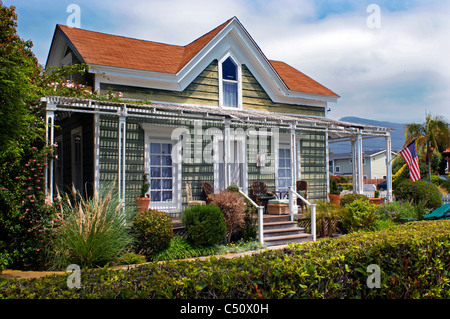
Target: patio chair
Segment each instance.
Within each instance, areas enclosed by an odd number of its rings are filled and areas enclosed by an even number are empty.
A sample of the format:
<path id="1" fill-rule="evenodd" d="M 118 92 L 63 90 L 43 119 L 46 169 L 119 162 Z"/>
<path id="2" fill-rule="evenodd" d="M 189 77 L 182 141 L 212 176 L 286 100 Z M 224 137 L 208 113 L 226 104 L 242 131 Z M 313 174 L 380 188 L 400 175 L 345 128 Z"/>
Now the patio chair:
<path id="1" fill-rule="evenodd" d="M 307 197 L 308 183 L 304 180 L 297 180 L 296 183 L 296 189 L 297 193 L 303 197 L 303 198 L 307 199 Z M 304 213 L 304 209 L 306 206 L 306 205 L 302 200 L 298 199 L 297 202 L 300 207 L 301 207 L 302 213 Z"/>
<path id="2" fill-rule="evenodd" d="M 208 182 L 204 181 L 203 183 L 202 181 L 202 188 L 205 194 L 206 201 L 208 204 L 211 200 L 211 197 L 214 193 L 214 187 Z"/>
<path id="3" fill-rule="evenodd" d="M 277 197 L 272 193 L 268 192 L 267 184 L 261 181 L 256 181 L 251 184 L 252 194 L 254 198 L 256 203 L 261 206 L 264 206 L 266 210 L 267 209 L 267 205 L 269 200 L 274 199 Z"/>
<path id="4" fill-rule="evenodd" d="M 191 184 L 187 183 L 186 184 L 186 188 L 187 206 L 189 207 L 199 205 L 206 205 L 206 201 L 200 200 L 193 200 L 192 195 L 192 191 Z"/>

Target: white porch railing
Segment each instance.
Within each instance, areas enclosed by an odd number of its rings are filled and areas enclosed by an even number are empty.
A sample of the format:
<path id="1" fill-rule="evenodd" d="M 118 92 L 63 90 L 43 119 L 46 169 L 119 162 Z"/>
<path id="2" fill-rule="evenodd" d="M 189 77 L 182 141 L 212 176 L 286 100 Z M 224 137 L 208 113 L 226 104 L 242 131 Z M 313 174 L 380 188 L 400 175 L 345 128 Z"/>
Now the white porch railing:
<path id="1" fill-rule="evenodd" d="M 316 241 L 316 204 L 312 204 L 300 195 L 294 190 L 292 186 L 288 186 L 289 192 L 289 210 L 290 220 L 293 221 L 294 217 L 294 211 L 298 209 L 296 204 L 295 206 L 295 200 L 294 196 L 295 196 L 301 200 L 307 205 L 310 207 L 311 211 L 311 233 L 313 237 L 313 241 Z"/>
<path id="2" fill-rule="evenodd" d="M 264 206 L 260 206 L 255 203 L 252 199 L 248 197 L 248 195 L 241 191 L 243 190 L 239 189 L 239 193 L 249 200 L 249 201 L 258 211 L 258 238 L 260 243 L 263 244 L 264 244 L 263 222 L 263 218 Z"/>

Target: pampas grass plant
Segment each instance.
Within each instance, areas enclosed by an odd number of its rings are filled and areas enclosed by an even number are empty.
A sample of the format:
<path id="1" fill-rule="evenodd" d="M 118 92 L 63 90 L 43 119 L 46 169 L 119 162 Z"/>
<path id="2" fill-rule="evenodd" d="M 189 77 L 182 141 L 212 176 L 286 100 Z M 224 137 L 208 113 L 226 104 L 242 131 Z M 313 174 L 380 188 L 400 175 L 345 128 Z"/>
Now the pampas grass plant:
<path id="1" fill-rule="evenodd" d="M 90 267 L 103 266 L 112 262 L 124 252 L 131 243 L 132 238 L 127 228 L 128 214 L 124 210 L 113 185 L 102 191 L 95 192 L 93 197 L 86 199 L 72 186 L 71 200 L 68 195 L 61 202 L 60 210 L 57 217 L 60 221 L 60 227 L 56 228 L 51 243 L 50 256 L 50 263 L 57 269 L 65 268 L 70 264 L 76 264 L 82 267 Z"/>

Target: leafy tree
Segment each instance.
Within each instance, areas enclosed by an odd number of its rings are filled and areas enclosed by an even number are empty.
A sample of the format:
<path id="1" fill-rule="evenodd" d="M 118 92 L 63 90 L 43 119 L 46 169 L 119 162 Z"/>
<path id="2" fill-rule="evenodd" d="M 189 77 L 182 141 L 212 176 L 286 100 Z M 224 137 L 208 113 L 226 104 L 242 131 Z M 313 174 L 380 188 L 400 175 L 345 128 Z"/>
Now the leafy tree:
<path id="1" fill-rule="evenodd" d="M 431 165 L 433 153 L 440 146 L 444 148 L 450 146 L 450 132 L 448 124 L 442 116 L 438 115 L 426 114 L 425 122 L 421 124 L 414 123 L 410 123 L 405 126 L 405 135 L 406 137 L 405 146 L 415 139 L 418 149 L 422 154 L 428 167 L 429 180 L 431 183 Z"/>
<path id="2" fill-rule="evenodd" d="M 14 6 L 8 7 L 4 6 L 1 0 L 0 1 L 0 118 L 2 119 L 0 123 L 0 152 L 3 152 L 10 144 L 20 139 L 33 139 L 37 137 L 42 126 L 37 125 L 35 116 L 30 110 L 29 106 L 37 97 L 37 90 L 36 81 L 39 76 L 41 69 L 37 59 L 31 50 L 32 46 L 32 42 L 22 40 L 19 36 L 16 29 L 17 25 L 16 21 L 17 17 Z"/>

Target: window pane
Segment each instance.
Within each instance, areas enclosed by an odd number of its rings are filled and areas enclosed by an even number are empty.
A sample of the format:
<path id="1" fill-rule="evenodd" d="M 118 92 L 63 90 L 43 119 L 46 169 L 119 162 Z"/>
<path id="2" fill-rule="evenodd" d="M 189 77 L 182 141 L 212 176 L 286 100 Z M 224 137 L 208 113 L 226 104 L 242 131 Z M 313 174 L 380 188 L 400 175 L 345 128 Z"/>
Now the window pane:
<path id="1" fill-rule="evenodd" d="M 161 189 L 161 180 L 159 179 L 152 179 L 151 182 L 151 189 L 153 190 L 157 190 Z"/>
<path id="2" fill-rule="evenodd" d="M 285 150 L 283 149 L 279 149 L 279 158 L 284 158 L 285 156 Z"/>
<path id="3" fill-rule="evenodd" d="M 172 167 L 162 167 L 162 177 L 172 177 Z"/>
<path id="4" fill-rule="evenodd" d="M 171 144 L 162 144 L 161 147 L 161 154 L 169 154 L 170 156 L 171 152 L 172 146 Z"/>
<path id="5" fill-rule="evenodd" d="M 222 64 L 222 78 L 228 80 L 237 80 L 237 67 L 231 59 L 232 58 L 227 58 Z"/>
<path id="6" fill-rule="evenodd" d="M 161 175 L 161 168 L 159 167 L 151 167 L 151 177 L 160 177 Z"/>
<path id="7" fill-rule="evenodd" d="M 172 189 L 172 180 L 170 179 L 163 179 L 162 182 L 162 189 Z"/>
<path id="8" fill-rule="evenodd" d="M 236 107 L 238 106 L 237 99 L 238 101 L 237 89 L 238 85 L 234 82 L 229 82 L 223 81 L 223 102 L 224 106 L 232 107 Z"/>
<path id="9" fill-rule="evenodd" d="M 167 166 L 172 166 L 172 161 L 171 156 L 163 156 L 161 158 L 162 160 L 161 164 Z"/>
<path id="10" fill-rule="evenodd" d="M 150 154 L 161 154 L 161 144 L 159 143 L 150 143 Z"/>
<path id="11" fill-rule="evenodd" d="M 285 170 L 286 169 L 279 169 L 278 173 L 278 177 L 281 178 L 286 177 Z"/>
<path id="12" fill-rule="evenodd" d="M 150 165 L 154 166 L 157 165 L 161 165 L 161 156 L 159 155 L 151 155 L 150 158 Z"/>
<path id="13" fill-rule="evenodd" d="M 161 200 L 161 191 L 151 191 L 151 201 L 154 202 L 160 202 Z"/>
<path id="14" fill-rule="evenodd" d="M 162 201 L 171 201 L 172 199 L 172 191 L 163 191 L 162 194 Z"/>

